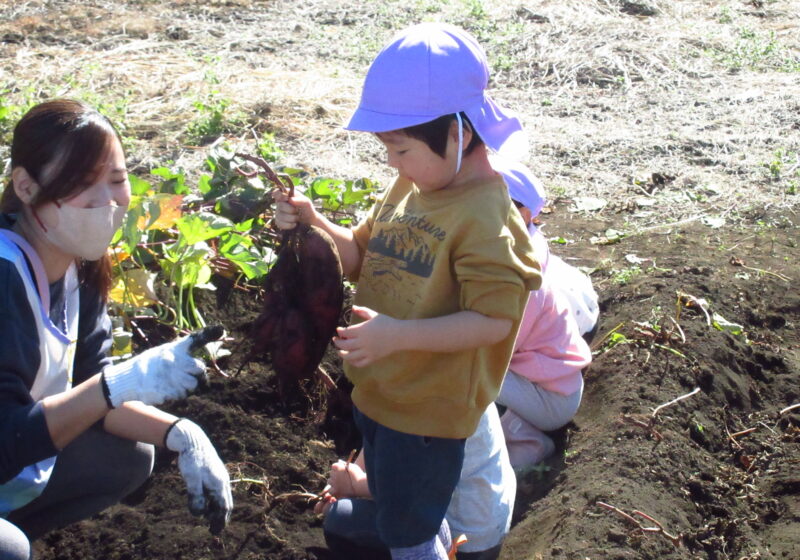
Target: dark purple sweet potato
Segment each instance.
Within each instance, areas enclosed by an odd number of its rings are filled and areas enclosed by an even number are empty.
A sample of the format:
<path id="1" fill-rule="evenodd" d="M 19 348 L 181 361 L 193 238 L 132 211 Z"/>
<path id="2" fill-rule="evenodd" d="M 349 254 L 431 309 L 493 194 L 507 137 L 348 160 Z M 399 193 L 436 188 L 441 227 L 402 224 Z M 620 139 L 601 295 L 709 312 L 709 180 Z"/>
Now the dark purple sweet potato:
<path id="1" fill-rule="evenodd" d="M 286 392 L 286 386 L 293 387 L 301 379 L 306 379 L 312 375 L 319 364 L 312 352 L 314 335 L 310 324 L 300 309 L 289 309 L 277 324 L 279 330 L 274 338 L 271 350 L 272 365 L 277 375 L 282 392 Z"/>
<path id="2" fill-rule="evenodd" d="M 269 351 L 272 345 L 272 341 L 276 332 L 280 327 L 280 323 L 282 316 L 286 314 L 287 307 L 284 301 L 281 297 L 279 291 L 265 291 L 265 294 L 262 306 L 262 310 L 269 310 L 269 312 L 262 312 L 253 324 L 252 328 L 253 336 L 253 347 L 251 351 L 252 355 L 262 354 Z"/>
<path id="3" fill-rule="evenodd" d="M 325 231 L 313 226 L 299 224 L 294 229 L 284 231 L 277 258 L 264 283 L 264 304 L 260 315 L 253 324 L 253 347 L 250 356 L 269 354 L 282 393 L 314 375 L 336 330 L 344 301 L 344 286 L 342 282 L 342 266 L 334 241 Z M 285 184 L 263 159 L 245 154 L 238 155 L 260 167 L 260 171 L 242 174 L 250 176 L 261 173 L 280 189 L 291 194 L 294 188 L 289 179 Z"/>
<path id="4" fill-rule="evenodd" d="M 296 250 L 298 257 L 302 293 L 301 306 L 309 316 L 316 335 L 328 342 L 334 334 L 340 317 L 344 296 L 341 262 L 334 242 L 326 232 L 313 226 L 300 226 L 301 230 L 296 233 L 302 240 L 302 246 L 298 246 Z"/>
<path id="5" fill-rule="evenodd" d="M 254 352 L 270 355 L 282 394 L 286 393 L 314 375 L 334 334 L 338 324 L 344 297 L 341 266 L 334 242 L 326 232 L 313 226 L 300 225 L 293 230 L 285 232 L 276 263 L 266 277 L 263 311 L 254 324 Z"/>
<path id="6" fill-rule="evenodd" d="M 334 242 L 326 232 L 314 226 L 300 224 L 293 229 L 284 231 L 276 262 L 266 277 L 264 285 L 264 300 L 262 312 L 253 325 L 253 347 L 250 357 L 269 353 L 282 392 L 297 386 L 314 375 L 335 332 L 338 324 L 344 299 L 341 262 Z M 293 187 L 290 180 L 285 185 L 264 160 L 244 154 L 238 155 L 257 165 L 266 177 L 280 189 L 291 193 Z"/>
<path id="7" fill-rule="evenodd" d="M 311 371 L 299 372 L 295 370 L 294 375 L 304 379 L 311 375 L 319 364 L 338 324 L 344 297 L 342 278 L 342 269 L 334 242 L 326 232 L 313 226 L 299 225 L 296 229 L 289 232 L 279 258 L 287 260 L 287 266 L 278 272 L 285 277 L 278 282 L 282 287 L 291 308 L 300 312 L 309 325 L 309 336 L 306 351 L 310 356 L 313 367 Z M 285 375 L 292 375 L 288 370 Z"/>

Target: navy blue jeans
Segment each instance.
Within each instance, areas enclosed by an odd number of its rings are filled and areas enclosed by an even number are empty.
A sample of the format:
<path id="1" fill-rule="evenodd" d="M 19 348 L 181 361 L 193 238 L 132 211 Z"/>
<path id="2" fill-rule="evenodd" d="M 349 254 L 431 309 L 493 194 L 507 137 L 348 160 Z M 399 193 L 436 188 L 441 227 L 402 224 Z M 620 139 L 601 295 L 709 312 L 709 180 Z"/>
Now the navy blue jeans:
<path id="1" fill-rule="evenodd" d="M 444 518 L 454 490 L 460 478 L 464 455 L 465 439 L 435 438 L 404 433 L 383 426 L 364 415 L 354 407 L 354 420 L 362 435 L 364 447 L 363 451 L 369 488 L 376 505 L 376 525 L 381 541 L 389 548 L 403 548 L 418 545 L 436 536 Z"/>
<path id="2" fill-rule="evenodd" d="M 376 514 L 375 502 L 368 499 L 350 499 L 344 498 L 333 503 L 324 520 L 324 537 L 329 548 L 337 560 L 391 560 L 390 552 L 383 544 L 378 535 L 375 524 Z M 502 543 L 486 550 L 473 552 L 457 552 L 456 560 L 497 560 L 502 547 Z"/>

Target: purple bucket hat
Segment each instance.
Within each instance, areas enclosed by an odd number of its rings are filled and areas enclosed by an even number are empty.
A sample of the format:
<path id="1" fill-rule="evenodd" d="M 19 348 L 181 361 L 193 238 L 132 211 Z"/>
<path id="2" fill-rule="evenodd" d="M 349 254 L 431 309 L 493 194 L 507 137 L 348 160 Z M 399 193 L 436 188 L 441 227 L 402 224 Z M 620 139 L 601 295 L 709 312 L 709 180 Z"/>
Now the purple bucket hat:
<path id="1" fill-rule="evenodd" d="M 463 112 L 467 115 L 480 137 L 489 148 L 512 159 L 521 159 L 527 155 L 527 140 L 519 120 L 513 113 L 498 106 L 485 92 L 489 77 L 488 63 L 484 51 L 474 38 L 462 29 L 448 24 L 434 23 L 422 23 L 403 30 L 394 37 L 376 57 L 367 73 L 359 105 L 345 129 L 372 132 L 386 132 L 425 123 L 445 115 Z"/>
<path id="2" fill-rule="evenodd" d="M 516 161 L 512 161 L 498 156 L 490 156 L 490 163 L 493 169 L 502 175 L 507 186 L 510 198 L 520 203 L 529 209 L 534 217 L 538 215 L 545 204 L 546 195 L 539 179 L 524 165 Z"/>

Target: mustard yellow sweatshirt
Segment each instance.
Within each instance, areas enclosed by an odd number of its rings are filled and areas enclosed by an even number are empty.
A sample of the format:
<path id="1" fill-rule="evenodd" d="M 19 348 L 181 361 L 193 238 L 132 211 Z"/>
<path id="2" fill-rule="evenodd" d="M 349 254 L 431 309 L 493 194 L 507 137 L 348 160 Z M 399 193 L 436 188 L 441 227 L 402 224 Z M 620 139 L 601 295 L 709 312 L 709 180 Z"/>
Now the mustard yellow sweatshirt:
<path id="1" fill-rule="evenodd" d="M 540 286 L 541 276 L 526 227 L 508 195 L 500 175 L 489 181 L 479 181 L 423 194 L 409 181 L 399 178 L 353 232 L 363 257 L 360 269 L 350 276 L 357 284 L 354 303 L 398 319 L 425 319 L 470 310 L 492 317 L 510 319 L 514 324 L 508 336 L 498 343 L 456 352 L 411 351 L 394 353 L 363 368 L 346 364 L 345 371 L 354 386 L 352 398 L 359 410 L 382 425 L 405 433 L 448 438 L 466 438 L 475 431 L 482 413 L 498 393 L 508 365 L 529 291 Z"/>

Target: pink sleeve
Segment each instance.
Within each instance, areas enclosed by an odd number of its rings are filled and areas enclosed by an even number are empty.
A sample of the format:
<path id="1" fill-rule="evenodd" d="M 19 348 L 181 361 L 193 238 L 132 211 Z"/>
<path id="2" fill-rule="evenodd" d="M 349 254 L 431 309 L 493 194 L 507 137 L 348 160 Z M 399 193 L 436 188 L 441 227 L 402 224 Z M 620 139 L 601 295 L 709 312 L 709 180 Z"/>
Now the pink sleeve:
<path id="1" fill-rule="evenodd" d="M 581 387 L 581 370 L 591 362 L 591 350 L 581 336 L 569 310 L 568 303 L 563 296 L 545 281 L 539 290 L 532 291 L 523 317 L 509 368 L 512 371 L 551 391 L 566 395 L 574 393 Z"/>

